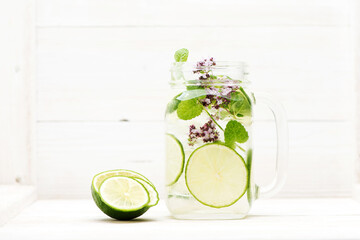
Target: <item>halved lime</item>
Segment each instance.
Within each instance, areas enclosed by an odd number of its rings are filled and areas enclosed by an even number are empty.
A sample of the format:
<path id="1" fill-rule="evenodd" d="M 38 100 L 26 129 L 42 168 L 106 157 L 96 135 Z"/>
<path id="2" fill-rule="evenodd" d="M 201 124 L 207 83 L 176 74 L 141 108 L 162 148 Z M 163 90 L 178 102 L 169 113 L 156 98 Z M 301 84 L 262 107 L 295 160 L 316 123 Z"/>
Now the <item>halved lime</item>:
<path id="1" fill-rule="evenodd" d="M 222 144 L 213 143 L 204 145 L 195 150 L 190 156 L 186 166 L 185 175 L 186 184 L 191 194 L 200 202 L 205 205 L 216 208 L 220 208 L 230 206 L 239 200 L 243 196 L 247 189 L 248 181 L 248 171 L 245 163 L 242 157 L 234 150 Z"/>
<path id="2" fill-rule="evenodd" d="M 166 134 L 166 185 L 169 186 L 175 183 L 179 178 L 183 171 L 185 159 L 185 156 L 183 147 L 179 140 L 174 136 L 170 134 Z"/>
<path id="3" fill-rule="evenodd" d="M 91 188 L 91 194 L 96 204 L 99 208 L 103 205 L 101 198 L 99 194 L 99 189 L 104 180 L 110 177 L 118 176 L 129 177 L 133 177 L 137 178 L 137 180 L 141 179 L 143 184 L 146 188 L 150 194 L 150 198 L 149 207 L 155 206 L 159 200 L 159 196 L 154 185 L 150 182 L 151 181 L 139 173 L 130 170 L 122 169 L 117 169 L 115 170 L 111 170 L 99 173 L 100 174 L 95 175 L 92 181 Z M 149 188 L 149 184 L 153 188 L 151 189 Z M 143 182 L 147 182 L 147 185 L 144 183 Z"/>
<path id="4" fill-rule="evenodd" d="M 149 193 L 146 189 L 144 185 L 137 180 L 133 178 L 118 176 L 110 177 L 104 180 L 99 189 L 99 193 L 102 201 L 100 208 L 104 213 L 113 218 L 120 220 L 129 220 L 139 216 L 146 212 L 149 208 L 148 204 L 150 200 Z"/>
<path id="5" fill-rule="evenodd" d="M 140 174 L 136 172 L 130 170 L 120 169 L 116 169 L 118 170 L 113 170 L 102 172 L 94 176 L 93 180 L 92 181 L 91 190 L 92 196 L 97 206 L 102 210 L 106 204 L 105 205 L 103 201 L 101 198 L 99 191 L 99 189 L 102 183 L 108 178 L 116 176 L 120 176 L 134 178 L 142 183 L 149 193 L 150 197 L 150 201 L 149 202 L 148 207 L 154 206 L 158 203 L 159 199 L 158 194 L 155 187 L 154 186 L 147 178 Z"/>
<path id="6" fill-rule="evenodd" d="M 111 170 L 102 172 L 94 176 L 92 183 L 92 187 L 93 186 L 95 191 L 98 192 L 100 186 L 103 181 L 108 178 L 113 176 L 117 176 L 136 177 L 142 179 L 145 181 L 146 181 L 153 186 L 153 184 L 144 176 L 134 171 L 123 169 L 117 169 L 115 170 Z"/>
<path id="7" fill-rule="evenodd" d="M 158 201 L 159 201 L 159 197 L 158 193 L 154 187 L 148 182 L 140 178 L 136 177 L 130 177 L 140 182 L 146 189 L 149 193 L 150 200 L 147 206 L 150 207 L 157 205 Z"/>

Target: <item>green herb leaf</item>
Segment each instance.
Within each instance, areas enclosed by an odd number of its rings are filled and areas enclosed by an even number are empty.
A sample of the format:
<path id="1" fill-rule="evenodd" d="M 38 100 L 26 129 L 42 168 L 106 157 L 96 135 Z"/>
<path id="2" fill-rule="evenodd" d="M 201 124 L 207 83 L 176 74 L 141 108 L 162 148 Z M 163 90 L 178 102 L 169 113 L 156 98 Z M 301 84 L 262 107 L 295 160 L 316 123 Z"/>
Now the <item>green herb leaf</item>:
<path id="1" fill-rule="evenodd" d="M 190 84 L 186 86 L 187 90 L 193 90 L 200 89 L 204 89 L 204 87 L 200 85 L 197 84 L 199 84 L 199 80 L 189 80 L 188 79 L 187 84 Z"/>
<path id="2" fill-rule="evenodd" d="M 183 101 L 180 102 L 177 109 L 177 115 L 180 119 L 185 120 L 189 120 L 196 117 L 200 115 L 203 109 L 203 106 L 199 103 L 197 98 L 192 99 Z"/>
<path id="3" fill-rule="evenodd" d="M 231 113 L 239 117 L 248 116 L 252 115 L 251 114 L 251 103 L 250 99 L 246 93 L 243 89 L 244 88 L 240 88 L 240 90 L 231 94 L 230 102 L 229 105 L 229 109 Z"/>
<path id="4" fill-rule="evenodd" d="M 227 116 L 228 118 L 229 114 L 225 109 L 224 111 L 221 107 L 219 110 L 219 116 L 221 120 L 224 120 Z"/>
<path id="5" fill-rule="evenodd" d="M 247 99 L 248 103 L 252 103 L 251 102 L 250 98 L 242 87 L 240 87 L 240 91 L 246 99 Z"/>
<path id="6" fill-rule="evenodd" d="M 186 89 L 190 91 L 193 90 L 203 89 L 203 87 L 198 85 L 189 85 L 185 88 L 188 88 Z"/>
<path id="7" fill-rule="evenodd" d="M 181 93 L 177 95 L 168 103 L 166 110 L 167 113 L 172 113 L 177 110 L 178 106 L 181 101 L 177 99 L 182 93 Z"/>
<path id="8" fill-rule="evenodd" d="M 176 62 L 186 62 L 188 58 L 189 52 L 186 48 L 182 48 L 182 49 L 177 50 L 175 53 L 174 57 Z"/>
<path id="9" fill-rule="evenodd" d="M 243 143 L 247 141 L 249 137 L 248 134 L 248 133 L 242 124 L 235 120 L 232 120 L 227 123 L 224 133 L 225 139 L 225 144 L 230 147 L 233 148 L 235 148 L 235 144 L 236 142 L 241 143 Z"/>
<path id="10" fill-rule="evenodd" d="M 191 89 L 193 90 L 185 91 L 177 98 L 182 101 L 187 100 L 193 99 L 196 98 L 204 98 L 207 94 L 205 90 L 203 89 Z"/>

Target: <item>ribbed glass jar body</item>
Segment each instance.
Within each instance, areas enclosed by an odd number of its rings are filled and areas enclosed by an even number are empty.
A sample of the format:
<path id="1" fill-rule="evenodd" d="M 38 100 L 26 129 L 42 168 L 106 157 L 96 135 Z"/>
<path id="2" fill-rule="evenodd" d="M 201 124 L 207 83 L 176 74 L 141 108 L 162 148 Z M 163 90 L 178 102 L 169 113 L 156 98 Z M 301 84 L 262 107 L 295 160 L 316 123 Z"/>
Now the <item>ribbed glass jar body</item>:
<path id="1" fill-rule="evenodd" d="M 256 195 L 256 188 L 252 178 L 252 126 L 254 97 L 249 87 L 249 83 L 246 78 L 245 64 L 240 62 L 217 62 L 216 65 L 207 64 L 203 66 L 180 63 L 175 63 L 171 70 L 171 96 L 165 114 L 166 128 L 166 199 L 168 209 L 175 218 L 186 219 L 238 219 L 246 216 Z"/>

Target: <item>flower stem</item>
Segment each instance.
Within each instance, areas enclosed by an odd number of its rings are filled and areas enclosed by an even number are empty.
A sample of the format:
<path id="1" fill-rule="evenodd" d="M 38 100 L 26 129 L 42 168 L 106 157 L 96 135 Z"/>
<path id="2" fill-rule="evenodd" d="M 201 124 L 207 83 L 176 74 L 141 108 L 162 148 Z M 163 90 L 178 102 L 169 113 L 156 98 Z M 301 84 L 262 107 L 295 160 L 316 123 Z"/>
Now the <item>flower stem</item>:
<path id="1" fill-rule="evenodd" d="M 205 111 L 216 125 L 224 132 L 224 130 L 217 122 L 213 117 L 206 109 L 204 106 L 203 108 Z M 235 143 L 236 146 L 241 150 L 245 152 L 245 149 L 240 146 L 240 145 Z"/>
<path id="2" fill-rule="evenodd" d="M 235 143 L 236 146 L 243 151 L 246 152 L 244 148 L 242 148 L 239 144 Z"/>
<path id="3" fill-rule="evenodd" d="M 224 132 L 224 130 L 216 121 L 212 116 L 206 109 L 207 108 L 203 107 L 205 111 L 216 125 Z"/>

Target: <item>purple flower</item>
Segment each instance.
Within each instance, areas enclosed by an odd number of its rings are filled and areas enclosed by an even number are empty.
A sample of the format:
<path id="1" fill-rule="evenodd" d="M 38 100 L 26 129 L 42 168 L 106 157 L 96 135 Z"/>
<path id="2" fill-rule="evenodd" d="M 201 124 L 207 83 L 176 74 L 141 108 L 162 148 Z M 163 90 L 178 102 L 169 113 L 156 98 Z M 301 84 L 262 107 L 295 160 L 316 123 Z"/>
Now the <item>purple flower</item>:
<path id="1" fill-rule="evenodd" d="M 192 72 L 197 73 L 201 73 L 200 77 L 199 75 L 199 80 L 205 80 L 209 78 L 210 78 L 209 72 L 211 69 L 211 67 L 216 65 L 216 64 L 213 57 L 209 57 L 211 58 L 206 58 L 201 61 L 197 62 L 195 68 L 197 69 Z"/>
<path id="2" fill-rule="evenodd" d="M 210 75 L 210 70 L 211 72 L 213 66 L 216 66 L 216 62 L 215 62 L 213 57 L 209 57 L 211 58 L 206 58 L 201 61 L 197 62 L 194 73 L 197 73 L 199 77 L 198 76 L 200 86 L 206 90 L 206 96 L 204 99 L 200 99 L 201 104 L 205 107 L 208 107 L 217 110 L 221 108 L 227 108 L 230 101 L 231 94 L 240 88 L 235 84 L 237 82 L 226 76 L 221 75 L 216 77 Z M 220 117 L 214 116 L 216 120 Z"/>
<path id="3" fill-rule="evenodd" d="M 216 129 L 216 126 L 212 120 L 207 121 L 204 125 L 200 127 L 200 130 L 196 129 L 197 128 L 193 125 L 190 125 L 189 130 L 189 136 L 188 143 L 191 147 L 192 146 L 196 143 L 197 139 L 202 139 L 204 143 L 217 141 L 219 137 L 219 133 Z"/>
<path id="4" fill-rule="evenodd" d="M 221 95 L 226 96 L 227 96 L 233 92 L 233 89 L 230 87 L 224 87 L 221 92 Z"/>

